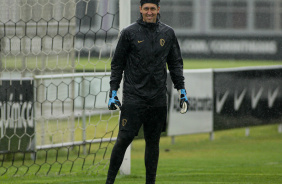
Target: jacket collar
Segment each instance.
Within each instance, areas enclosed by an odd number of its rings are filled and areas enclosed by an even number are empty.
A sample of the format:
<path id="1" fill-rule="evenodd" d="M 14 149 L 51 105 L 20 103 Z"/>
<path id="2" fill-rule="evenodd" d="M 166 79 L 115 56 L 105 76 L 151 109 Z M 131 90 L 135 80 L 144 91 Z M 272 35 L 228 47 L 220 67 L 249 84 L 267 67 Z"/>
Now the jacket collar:
<path id="1" fill-rule="evenodd" d="M 158 26 L 160 22 L 158 18 L 157 19 L 156 23 L 150 23 L 144 22 L 142 16 L 138 18 L 140 19 L 137 20 L 137 23 L 147 28 L 153 29 L 158 27 Z"/>

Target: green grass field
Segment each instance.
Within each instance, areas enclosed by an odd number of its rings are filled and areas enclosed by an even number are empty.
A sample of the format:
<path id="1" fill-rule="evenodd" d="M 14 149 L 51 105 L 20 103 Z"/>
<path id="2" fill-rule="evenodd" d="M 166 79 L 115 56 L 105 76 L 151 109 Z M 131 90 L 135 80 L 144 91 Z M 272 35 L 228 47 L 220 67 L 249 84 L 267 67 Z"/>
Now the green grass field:
<path id="1" fill-rule="evenodd" d="M 250 128 L 250 136 L 246 138 L 244 129 L 237 129 L 215 132 L 215 140 L 209 141 L 209 134 L 198 134 L 194 135 L 176 136 L 175 143 L 172 146 L 170 137 L 165 137 L 161 138 L 160 147 L 160 158 L 156 184 L 218 184 L 282 184 L 282 133 L 278 133 L 276 125 L 263 126 Z M 51 184 L 51 183 L 62 184 L 78 183 L 83 184 L 104 184 L 106 177 L 106 169 L 98 174 L 93 174 L 85 172 L 78 172 L 73 174 L 61 175 L 36 176 L 32 175 L 17 177 L 4 176 L 0 177 L 1 183 L 9 184 L 14 183 L 26 183 L 30 184 L 34 183 Z M 145 173 L 143 157 L 144 151 L 144 140 L 134 140 L 132 150 L 132 165 L 131 170 L 132 174 L 128 176 L 117 175 L 116 184 L 145 184 Z"/>
<path id="2" fill-rule="evenodd" d="M 162 137 L 160 144 L 160 158 L 156 184 L 252 184 L 282 184 L 282 133 L 278 133 L 276 125 L 253 127 L 250 130 L 250 136 L 246 138 L 244 129 L 237 129 L 215 132 L 215 140 L 210 142 L 208 134 L 202 134 L 179 136 L 175 138 L 176 143 L 172 146 L 170 137 Z M 36 176 L 30 172 L 25 176 L 18 175 L 14 176 L 8 173 L 0 177 L 0 184 L 26 183 L 27 184 L 45 184 L 49 183 L 64 184 L 76 183 L 83 184 L 104 184 L 106 179 L 107 166 L 97 173 L 94 171 L 81 171 L 81 166 L 74 166 L 74 173 L 65 172 L 61 175 L 54 174 L 57 172 L 51 172 L 47 177 L 45 173 L 49 169 L 49 164 L 43 164 L 45 158 L 43 153 L 39 158 L 42 165 L 43 171 Z M 282 61 L 260 61 L 238 60 L 192 60 L 184 59 L 184 69 L 221 68 L 227 68 L 251 66 L 257 66 L 282 65 Z M 117 175 L 116 184 L 145 184 L 144 149 L 144 140 L 136 140 L 133 142 L 131 175 L 127 176 Z M 81 58 L 75 65 L 77 71 L 109 71 L 110 67 L 110 61 L 97 60 L 91 61 Z M 55 153 L 50 152 L 51 160 L 55 160 Z M 86 160 L 86 165 L 91 165 L 91 158 Z M 61 165 L 54 165 L 54 171 L 58 170 Z M 5 165 L 0 156 L 0 166 Z M 27 65 L 31 68 L 35 66 L 40 67 L 36 64 Z M 107 153 L 108 159 L 112 145 L 111 145 Z M 96 129 L 95 120 L 91 128 Z M 104 160 L 101 164 L 107 164 L 109 160 Z M 15 162 L 15 165 L 21 165 L 21 162 Z M 10 167 L 14 171 L 18 168 Z M 110 117 L 105 117 L 107 121 Z M 11 67 L 15 65 L 12 62 Z M 101 157 L 102 153 L 97 155 Z M 82 125 L 78 124 L 79 128 Z M 24 167 L 25 170 L 29 168 Z"/>
<path id="3" fill-rule="evenodd" d="M 34 69 L 45 70 L 52 70 L 56 69 L 68 71 L 72 71 L 72 68 L 75 67 L 76 71 L 80 72 L 87 71 L 85 72 L 104 71 L 110 71 L 111 58 L 104 58 L 100 59 L 96 58 L 91 58 L 89 61 L 88 58 L 76 58 L 75 61 L 67 60 L 64 58 L 59 59 L 50 57 L 48 59 L 44 58 L 43 62 L 41 58 L 36 58 L 28 58 L 24 61 L 20 60 L 21 59 L 16 60 L 13 58 L 9 58 L 3 59 L 2 64 L 2 68 L 8 71 L 16 69 L 20 71 L 25 70 L 33 71 Z M 261 66 L 278 65 L 282 65 L 282 61 L 273 61 L 261 60 L 257 61 L 251 60 L 234 60 L 226 59 L 218 60 L 212 59 L 214 60 L 206 59 L 184 59 L 184 69 L 191 69 L 214 68 L 229 68 L 251 66 Z"/>
<path id="4" fill-rule="evenodd" d="M 248 60 L 219 60 L 199 59 L 184 59 L 184 69 L 193 69 L 214 68 L 232 68 L 236 67 L 257 66 L 261 66 L 278 65 L 282 65 L 282 61 L 268 61 L 262 60 L 258 61 Z M 106 71 L 110 70 L 110 60 L 103 59 L 101 60 L 88 61 L 87 58 L 82 58 L 78 61 L 76 61 L 76 70 L 81 71 L 98 71 L 96 70 L 102 71 Z"/>

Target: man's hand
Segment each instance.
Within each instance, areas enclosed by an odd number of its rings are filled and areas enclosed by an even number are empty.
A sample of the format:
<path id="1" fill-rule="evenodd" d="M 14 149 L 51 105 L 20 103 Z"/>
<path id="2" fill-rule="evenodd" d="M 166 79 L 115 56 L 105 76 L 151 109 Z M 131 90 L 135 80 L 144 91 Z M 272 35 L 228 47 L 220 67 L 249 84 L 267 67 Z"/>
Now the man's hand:
<path id="1" fill-rule="evenodd" d="M 108 109 L 111 110 L 116 110 L 116 109 L 120 110 L 121 104 L 117 96 L 117 92 L 116 90 L 112 90 L 110 93 L 110 98 L 108 104 Z"/>
<path id="2" fill-rule="evenodd" d="M 186 90 L 185 89 L 181 89 L 177 91 L 179 92 L 180 105 L 181 111 L 179 112 L 183 114 L 187 112 L 189 108 L 189 102 L 186 94 Z"/>

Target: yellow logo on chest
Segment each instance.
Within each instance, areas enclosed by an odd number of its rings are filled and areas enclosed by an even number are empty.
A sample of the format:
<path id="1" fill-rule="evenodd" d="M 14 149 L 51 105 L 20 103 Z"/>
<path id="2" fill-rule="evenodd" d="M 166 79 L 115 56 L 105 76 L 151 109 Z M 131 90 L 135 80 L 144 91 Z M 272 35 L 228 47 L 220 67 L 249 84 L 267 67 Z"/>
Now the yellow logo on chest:
<path id="1" fill-rule="evenodd" d="M 127 119 L 122 119 L 122 126 L 125 126 L 127 122 Z"/>
<path id="2" fill-rule="evenodd" d="M 165 40 L 164 39 L 160 39 L 160 45 L 163 46 L 164 46 L 165 42 Z"/>

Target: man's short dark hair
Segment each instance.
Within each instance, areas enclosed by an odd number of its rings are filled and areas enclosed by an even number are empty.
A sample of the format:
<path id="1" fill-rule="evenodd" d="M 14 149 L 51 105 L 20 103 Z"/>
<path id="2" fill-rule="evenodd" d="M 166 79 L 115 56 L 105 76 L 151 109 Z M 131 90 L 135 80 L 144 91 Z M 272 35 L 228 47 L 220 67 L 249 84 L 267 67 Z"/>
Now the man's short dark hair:
<path id="1" fill-rule="evenodd" d="M 140 0 L 140 5 L 143 6 L 143 4 L 147 3 L 151 3 L 155 4 L 159 7 L 160 0 Z"/>

